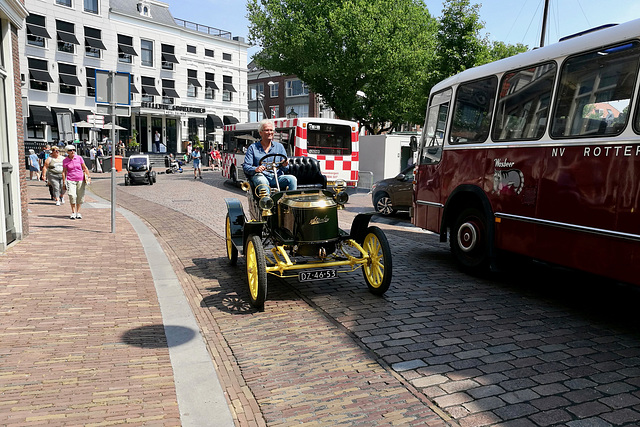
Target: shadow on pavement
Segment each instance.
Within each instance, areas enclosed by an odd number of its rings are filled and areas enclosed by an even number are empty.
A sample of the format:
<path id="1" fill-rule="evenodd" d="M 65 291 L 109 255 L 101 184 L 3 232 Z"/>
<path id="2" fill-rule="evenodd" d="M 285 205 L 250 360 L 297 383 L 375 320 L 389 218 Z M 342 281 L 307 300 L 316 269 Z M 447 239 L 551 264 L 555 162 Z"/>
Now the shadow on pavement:
<path id="1" fill-rule="evenodd" d="M 192 329 L 180 326 L 166 325 L 150 325 L 129 330 L 122 335 L 122 341 L 128 345 L 143 348 L 161 348 L 170 347 L 167 339 L 167 335 L 171 336 L 171 346 L 178 346 L 187 342 L 194 338 L 195 333 Z"/>

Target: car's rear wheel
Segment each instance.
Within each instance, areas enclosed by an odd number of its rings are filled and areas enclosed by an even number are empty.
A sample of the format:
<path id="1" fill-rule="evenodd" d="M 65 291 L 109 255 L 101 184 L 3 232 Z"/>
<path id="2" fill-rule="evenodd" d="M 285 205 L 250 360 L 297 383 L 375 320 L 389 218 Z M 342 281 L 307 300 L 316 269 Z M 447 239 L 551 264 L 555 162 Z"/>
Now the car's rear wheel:
<path id="1" fill-rule="evenodd" d="M 260 310 L 263 309 L 267 294 L 267 278 L 265 254 L 263 246 L 259 236 L 252 235 L 248 237 L 246 247 L 246 268 L 250 297 L 250 302 L 252 306 Z"/>
<path id="2" fill-rule="evenodd" d="M 375 226 L 371 226 L 367 230 L 362 246 L 369 256 L 369 260 L 363 267 L 363 275 L 370 292 L 376 295 L 383 295 L 389 288 L 392 276 L 392 259 L 390 247 L 387 239 L 381 229 Z"/>
<path id="3" fill-rule="evenodd" d="M 386 193 L 379 193 L 374 200 L 374 207 L 377 212 L 383 215 L 393 215 L 396 211 L 393 206 L 390 196 Z"/>
<path id="4" fill-rule="evenodd" d="M 238 250 L 234 245 L 231 239 L 231 223 L 228 213 L 226 219 L 226 225 L 225 229 L 226 243 L 227 254 L 230 265 L 236 265 L 238 256 Z"/>

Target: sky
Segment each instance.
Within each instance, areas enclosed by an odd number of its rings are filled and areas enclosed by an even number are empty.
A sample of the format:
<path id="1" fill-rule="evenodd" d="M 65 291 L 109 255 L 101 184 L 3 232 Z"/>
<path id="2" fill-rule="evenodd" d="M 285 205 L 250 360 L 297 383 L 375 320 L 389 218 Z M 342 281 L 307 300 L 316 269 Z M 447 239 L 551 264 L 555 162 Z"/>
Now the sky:
<path id="1" fill-rule="evenodd" d="M 626 22 L 640 17 L 640 0 L 617 0 L 613 3 L 603 0 L 550 0 L 549 15 L 545 45 L 557 42 L 559 38 L 605 24 Z M 531 48 L 539 46 L 544 5 L 544 0 L 493 0 L 475 1 L 471 3 L 481 4 L 480 15 L 485 24 L 483 35 L 487 35 L 491 41 L 500 41 L 510 44 L 523 43 Z M 174 17 L 220 29 L 230 31 L 233 36 L 242 36 L 248 41 L 248 23 L 245 0 L 161 0 L 168 4 Z M 441 17 L 442 0 L 423 0 L 433 17 Z M 259 48 L 249 48 L 249 62 Z"/>

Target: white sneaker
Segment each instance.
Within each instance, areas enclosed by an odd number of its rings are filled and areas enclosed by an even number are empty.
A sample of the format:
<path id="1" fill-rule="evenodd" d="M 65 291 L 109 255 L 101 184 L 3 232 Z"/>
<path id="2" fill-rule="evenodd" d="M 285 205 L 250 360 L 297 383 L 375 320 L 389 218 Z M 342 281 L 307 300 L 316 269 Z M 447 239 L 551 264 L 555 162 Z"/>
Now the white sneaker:
<path id="1" fill-rule="evenodd" d="M 64 204 L 65 202 L 63 197 L 61 197 L 60 200 L 61 204 Z"/>
<path id="2" fill-rule="evenodd" d="M 76 218 L 76 213 L 72 213 L 70 217 L 70 219 L 75 220 Z"/>
<path id="3" fill-rule="evenodd" d="M 56 206 L 60 206 L 61 204 L 60 200 L 56 201 Z"/>
<path id="4" fill-rule="evenodd" d="M 82 219 L 82 215 L 79 213 L 76 214 L 76 219 Z"/>

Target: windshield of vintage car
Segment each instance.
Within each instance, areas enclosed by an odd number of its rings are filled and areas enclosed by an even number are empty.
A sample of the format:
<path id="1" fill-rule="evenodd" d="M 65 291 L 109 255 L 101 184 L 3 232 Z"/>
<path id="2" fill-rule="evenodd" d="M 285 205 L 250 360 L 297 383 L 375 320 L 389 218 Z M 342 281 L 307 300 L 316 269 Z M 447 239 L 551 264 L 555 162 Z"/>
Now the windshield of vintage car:
<path id="1" fill-rule="evenodd" d="M 131 158 L 129 161 L 129 170 L 132 171 L 142 171 L 147 169 L 147 162 L 146 158 Z"/>
<path id="2" fill-rule="evenodd" d="M 308 153 L 311 154 L 334 155 L 351 155 L 352 150 L 351 129 L 350 125 L 345 125 L 308 123 L 307 127 Z"/>

